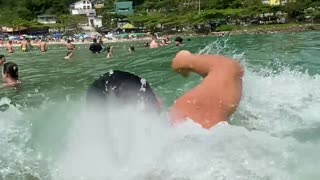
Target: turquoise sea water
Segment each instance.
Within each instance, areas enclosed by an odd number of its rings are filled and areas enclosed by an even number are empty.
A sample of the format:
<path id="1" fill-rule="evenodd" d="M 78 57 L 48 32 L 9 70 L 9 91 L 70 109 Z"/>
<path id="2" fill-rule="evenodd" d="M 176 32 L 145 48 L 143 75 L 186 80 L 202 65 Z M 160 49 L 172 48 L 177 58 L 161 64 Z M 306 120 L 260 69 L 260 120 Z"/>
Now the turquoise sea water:
<path id="1" fill-rule="evenodd" d="M 7 60 L 15 62 L 19 65 L 21 78 L 23 85 L 21 89 L 1 89 L 0 136 L 0 175 L 5 179 L 94 179 L 98 180 L 113 179 L 197 179 L 202 180 L 211 179 L 227 180 L 232 179 L 281 180 L 320 179 L 320 174 L 317 170 L 320 164 L 318 153 L 320 149 L 320 116 L 318 112 L 320 107 L 320 65 L 319 61 L 320 49 L 320 32 L 315 32 L 266 35 L 244 35 L 228 37 L 209 37 L 195 38 L 185 42 L 185 46 L 177 48 L 173 44 L 166 47 L 153 50 L 142 47 L 143 42 L 116 43 L 114 59 L 108 59 L 103 55 L 89 54 L 87 45 L 79 45 L 72 61 L 63 60 L 66 51 L 64 46 L 51 46 L 49 52 L 44 54 L 37 51 L 7 55 Z M 193 87 L 202 80 L 199 76 L 193 75 L 186 79 L 179 76 L 170 70 L 171 60 L 179 50 L 188 50 L 194 53 L 205 54 L 220 54 L 239 59 L 246 69 L 243 98 L 239 109 L 231 119 L 230 125 L 221 124 L 209 131 L 200 128 L 192 122 L 188 122 L 178 127 L 171 127 L 164 116 L 137 114 L 131 109 L 116 109 L 111 106 L 106 108 L 105 112 L 97 114 L 92 112 L 84 102 L 86 89 L 91 82 L 102 74 L 110 70 L 126 70 L 146 78 L 150 83 L 167 108 L 182 94 Z M 131 44 L 136 45 L 136 52 L 132 54 L 127 51 Z"/>

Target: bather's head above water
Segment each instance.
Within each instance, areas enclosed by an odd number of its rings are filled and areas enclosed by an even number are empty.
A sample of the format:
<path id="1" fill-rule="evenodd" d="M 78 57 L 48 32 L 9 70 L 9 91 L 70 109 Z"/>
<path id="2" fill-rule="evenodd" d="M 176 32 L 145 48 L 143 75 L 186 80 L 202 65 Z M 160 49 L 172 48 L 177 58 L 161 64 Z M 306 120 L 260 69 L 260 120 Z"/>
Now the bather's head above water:
<path id="1" fill-rule="evenodd" d="M 2 66 L 6 61 L 6 59 L 4 55 L 0 55 L 0 66 Z"/>
<path id="2" fill-rule="evenodd" d="M 98 79 L 91 84 L 87 92 L 87 102 L 90 104 L 95 104 L 101 107 L 102 104 L 106 104 L 114 106 L 118 106 L 121 108 L 126 105 L 138 107 L 140 105 L 144 107 L 140 110 L 147 111 L 160 111 L 160 104 L 157 97 L 153 91 L 150 85 L 146 80 L 128 72 L 121 71 L 115 70 L 117 71 L 111 71 L 103 75 Z"/>

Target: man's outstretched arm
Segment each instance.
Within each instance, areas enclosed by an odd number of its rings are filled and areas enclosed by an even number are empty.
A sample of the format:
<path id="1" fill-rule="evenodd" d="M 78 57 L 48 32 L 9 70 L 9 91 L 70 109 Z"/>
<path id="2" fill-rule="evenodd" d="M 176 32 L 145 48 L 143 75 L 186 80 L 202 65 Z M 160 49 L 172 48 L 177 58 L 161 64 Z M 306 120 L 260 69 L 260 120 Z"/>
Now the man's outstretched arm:
<path id="1" fill-rule="evenodd" d="M 175 123 L 180 122 L 188 118 L 193 120 L 201 125 L 205 128 L 210 128 L 222 121 L 227 121 L 231 115 L 235 112 L 240 101 L 242 90 L 242 78 L 244 70 L 238 62 L 223 56 L 201 55 L 194 55 L 187 51 L 181 51 L 176 56 L 172 63 L 172 69 L 186 77 L 191 72 L 199 74 L 204 78 L 201 83 L 178 99 L 172 107 L 170 114 L 171 120 Z"/>

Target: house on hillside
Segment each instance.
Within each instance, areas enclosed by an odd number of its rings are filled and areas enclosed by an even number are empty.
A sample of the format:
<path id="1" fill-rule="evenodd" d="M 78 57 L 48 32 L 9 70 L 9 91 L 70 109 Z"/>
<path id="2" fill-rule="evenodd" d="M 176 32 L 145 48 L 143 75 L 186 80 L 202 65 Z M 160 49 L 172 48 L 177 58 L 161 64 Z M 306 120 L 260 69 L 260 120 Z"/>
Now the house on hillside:
<path id="1" fill-rule="evenodd" d="M 295 1 L 293 0 L 262 0 L 262 3 L 264 4 L 273 5 L 271 6 L 283 5 L 290 1 Z"/>
<path id="2" fill-rule="evenodd" d="M 83 15 L 92 16 L 96 16 L 96 12 L 94 8 L 93 10 L 92 2 L 88 0 L 81 0 L 79 1 L 74 3 L 70 5 L 70 11 L 72 15 Z"/>
<path id="3" fill-rule="evenodd" d="M 89 26 L 98 28 L 102 27 L 102 16 L 96 16 L 94 17 L 88 17 L 88 22 Z"/>
<path id="4" fill-rule="evenodd" d="M 37 21 L 42 24 L 56 24 L 57 22 L 57 16 L 55 15 L 39 15 L 41 16 L 37 16 Z"/>
<path id="5" fill-rule="evenodd" d="M 118 15 L 128 16 L 133 14 L 134 13 L 133 6 L 133 2 L 131 1 L 125 1 L 123 2 L 116 2 L 115 5 L 115 13 Z"/>
<path id="6" fill-rule="evenodd" d="M 92 1 L 86 0 L 81 0 L 79 1 L 74 3 L 70 5 L 70 13 L 73 15 L 86 15 L 88 20 L 88 26 L 93 27 L 102 27 L 102 16 L 97 16 L 95 8 L 93 5 Z M 94 3 L 98 3 L 98 1 L 94 1 Z"/>

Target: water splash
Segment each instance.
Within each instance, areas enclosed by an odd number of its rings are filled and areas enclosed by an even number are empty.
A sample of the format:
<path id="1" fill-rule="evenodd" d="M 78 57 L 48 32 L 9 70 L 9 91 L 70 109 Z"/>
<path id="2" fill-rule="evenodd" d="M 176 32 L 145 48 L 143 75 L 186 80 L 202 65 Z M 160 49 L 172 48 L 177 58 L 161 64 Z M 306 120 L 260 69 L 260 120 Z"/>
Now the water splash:
<path id="1" fill-rule="evenodd" d="M 109 179 L 114 180 L 118 179 L 137 180 L 145 179 L 168 180 L 184 179 L 189 180 L 210 180 L 214 179 L 227 180 L 246 180 L 250 179 L 261 180 L 298 180 L 302 179 L 315 180 L 320 179 L 320 174 L 317 169 L 320 164 L 318 153 L 320 149 L 319 130 L 320 115 L 317 113 L 320 106 L 319 84 L 320 79 L 318 75 L 312 76 L 297 69 L 287 68 L 282 65 L 275 71 L 269 68 L 253 69 L 247 65 L 245 52 L 240 53 L 229 47 L 227 43 L 216 41 L 198 53 L 227 55 L 239 59 L 246 68 L 243 99 L 237 113 L 232 117 L 231 125 L 221 124 L 210 130 L 203 130 L 196 124 L 190 121 L 178 127 L 172 127 L 167 121 L 166 117 L 138 113 L 127 107 L 117 109 L 112 106 L 108 107 L 102 112 L 96 112 L 83 105 L 71 102 L 48 105 L 38 111 L 14 112 L 18 110 L 11 106 L 5 111 L 0 113 L 0 175 L 7 177 L 34 177 L 40 179 L 95 179 L 100 180 Z M 177 88 L 182 89 L 190 88 L 190 83 Z M 10 104 L 9 99 L 3 99 L 1 104 Z"/>

